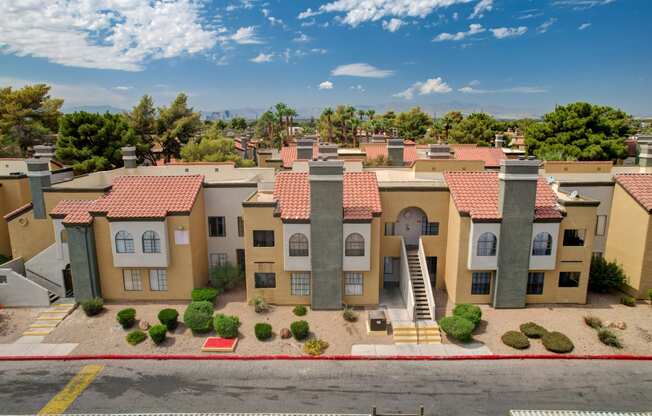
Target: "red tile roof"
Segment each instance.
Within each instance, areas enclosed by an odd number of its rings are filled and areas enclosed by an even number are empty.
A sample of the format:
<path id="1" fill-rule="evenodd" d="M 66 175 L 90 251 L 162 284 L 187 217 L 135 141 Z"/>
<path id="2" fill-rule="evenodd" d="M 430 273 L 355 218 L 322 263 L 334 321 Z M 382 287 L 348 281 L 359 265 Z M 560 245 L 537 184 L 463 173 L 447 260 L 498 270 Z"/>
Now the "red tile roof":
<path id="1" fill-rule="evenodd" d="M 297 148 L 296 144 L 293 144 L 289 146 L 283 146 L 281 150 L 280 155 L 282 162 L 282 166 L 285 168 L 291 168 L 294 161 L 297 160 Z M 319 145 L 316 141 L 313 145 L 313 158 L 318 154 L 319 150 Z"/>
<path id="2" fill-rule="evenodd" d="M 485 167 L 494 168 L 500 167 L 500 161 L 507 159 L 507 158 L 502 150 L 498 148 L 486 147 L 482 147 L 463 146 L 459 147 L 454 147 L 455 159 L 460 160 L 481 160 L 485 162 Z"/>
<path id="3" fill-rule="evenodd" d="M 346 220 L 362 219 L 370 220 L 374 214 L 380 214 L 382 210 L 376 175 L 372 172 L 345 172 L 343 180 L 343 215 Z M 276 177 L 274 193 L 274 198 L 278 203 L 282 220 L 308 220 L 310 216 L 310 193 L 309 174 L 305 172 L 281 172 Z"/>
<path id="4" fill-rule="evenodd" d="M 367 143 L 362 146 L 362 150 L 365 152 L 367 161 L 374 160 L 382 155 L 386 160 L 388 157 L 388 151 L 386 143 Z M 404 144 L 404 154 L 403 156 L 405 164 L 410 164 L 415 161 L 417 157 L 416 146 L 413 142 L 407 140 Z"/>
<path id="5" fill-rule="evenodd" d="M 92 214 L 106 215 L 110 219 L 114 220 L 156 218 L 164 218 L 170 214 L 190 212 L 202 185 L 203 175 L 188 175 L 186 176 L 124 176 L 118 177 L 113 181 L 112 190 L 106 195 L 93 201 L 68 200 L 60 201 L 50 214 L 54 216 L 65 216 L 64 223 L 79 224 L 92 222 Z"/>
<path id="6" fill-rule="evenodd" d="M 642 206 L 648 211 L 652 213 L 652 174 L 644 174 L 620 174 L 615 176 L 615 180 L 619 184 Z"/>
<path id="7" fill-rule="evenodd" d="M 497 172 L 446 172 L 444 176 L 455 204 L 459 212 L 470 215 L 473 219 L 484 220 L 498 220 L 502 218 L 499 212 L 499 181 Z M 535 207 L 535 219 L 561 219 L 562 215 L 556 206 L 557 198 L 553 190 L 543 179 L 538 179 Z"/>

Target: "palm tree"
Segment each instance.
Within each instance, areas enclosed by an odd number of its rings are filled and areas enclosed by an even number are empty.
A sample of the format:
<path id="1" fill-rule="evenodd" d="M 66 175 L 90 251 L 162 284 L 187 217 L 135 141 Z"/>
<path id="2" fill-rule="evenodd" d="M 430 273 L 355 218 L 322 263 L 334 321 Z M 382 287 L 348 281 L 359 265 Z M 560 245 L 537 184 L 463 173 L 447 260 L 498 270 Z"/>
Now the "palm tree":
<path id="1" fill-rule="evenodd" d="M 288 107 L 285 114 L 286 114 L 288 129 L 288 137 L 292 138 L 293 134 L 293 120 L 298 114 L 296 110 Z"/>
<path id="2" fill-rule="evenodd" d="M 286 134 L 287 132 L 287 124 L 283 124 L 286 119 L 286 114 L 288 110 L 288 106 L 286 104 L 282 103 L 277 103 L 274 108 L 275 108 L 276 112 L 276 116 L 280 123 L 281 127 L 281 128 L 286 127 Z"/>
<path id="3" fill-rule="evenodd" d="M 367 114 L 365 110 L 360 109 L 356 111 L 358 112 L 357 113 L 360 121 L 364 121 L 363 120 L 366 115 Z"/>
<path id="4" fill-rule="evenodd" d="M 323 110 L 322 114 L 322 118 L 323 116 L 326 120 L 328 129 L 328 143 L 332 143 L 332 132 L 333 128 L 332 121 L 332 117 L 334 113 L 332 108 L 331 107 L 327 107 Z"/>

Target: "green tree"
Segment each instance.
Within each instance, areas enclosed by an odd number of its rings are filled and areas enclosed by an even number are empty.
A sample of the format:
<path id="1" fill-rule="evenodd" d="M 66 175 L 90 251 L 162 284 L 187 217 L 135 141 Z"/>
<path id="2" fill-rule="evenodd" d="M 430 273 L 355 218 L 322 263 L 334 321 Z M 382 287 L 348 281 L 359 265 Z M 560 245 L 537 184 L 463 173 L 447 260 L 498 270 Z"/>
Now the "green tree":
<path id="1" fill-rule="evenodd" d="M 116 168 L 123 165 L 121 147 L 126 146 L 138 146 L 138 138 L 134 131 L 130 128 L 126 117 L 121 114 L 111 114 L 107 112 L 103 115 L 95 113 L 75 112 L 61 117 L 58 138 L 56 144 L 56 157 L 66 163 L 72 165 L 76 173 L 85 173 Z"/>
<path id="2" fill-rule="evenodd" d="M 22 156 L 29 147 L 49 134 L 56 131 L 58 127 L 58 120 L 61 115 L 60 109 L 64 100 L 51 98 L 49 94 L 50 86 L 43 84 L 36 84 L 13 90 L 11 87 L 0 88 L 0 153 L 9 156 Z"/>
<path id="3" fill-rule="evenodd" d="M 159 108 L 159 117 L 157 121 L 157 130 L 163 149 L 163 153 L 166 161 L 169 162 L 172 157 L 180 157 L 180 147 L 186 143 L 200 131 L 202 125 L 199 112 L 194 112 L 187 104 L 187 97 L 184 93 L 180 93 L 171 104 L 170 107 L 163 107 Z"/>
<path id="4" fill-rule="evenodd" d="M 557 106 L 554 111 L 545 115 L 542 122 L 532 124 L 525 130 L 525 140 L 528 153 L 544 160 L 554 158 L 564 160 L 613 160 L 627 157 L 625 139 L 635 132 L 632 117 L 620 110 L 605 106 L 600 106 L 579 102 L 563 106 Z"/>
<path id="5" fill-rule="evenodd" d="M 156 110 L 154 106 L 152 98 L 148 95 L 144 95 L 136 106 L 127 114 L 128 124 L 138 139 L 137 150 L 138 154 L 150 161 L 154 166 L 156 163 L 156 158 L 152 150 L 154 143 L 154 137 L 156 130 Z"/>
<path id="6" fill-rule="evenodd" d="M 408 139 L 417 140 L 423 138 L 433 123 L 431 117 L 420 109 L 420 107 L 415 107 L 408 111 L 399 114 L 396 119 L 396 125 L 399 131 L 400 137 Z"/>
<path id="7" fill-rule="evenodd" d="M 247 123 L 245 118 L 241 117 L 235 117 L 231 120 L 230 125 L 233 130 L 240 131 L 244 131 L 247 127 Z"/>
<path id="8" fill-rule="evenodd" d="M 449 140 L 454 143 L 471 144 L 477 144 L 483 146 L 488 146 L 492 144 L 496 134 L 502 131 L 500 126 L 492 116 L 484 113 L 473 113 L 452 126 L 449 133 Z"/>
<path id="9" fill-rule="evenodd" d="M 205 136 L 199 141 L 191 141 L 181 148 L 181 156 L 184 161 L 189 162 L 218 162 L 231 161 L 235 162 L 237 166 L 246 167 L 256 166 L 254 162 L 250 160 L 243 160 L 236 149 L 234 140 L 225 138 L 215 138 Z"/>
<path id="10" fill-rule="evenodd" d="M 255 129 L 256 133 L 256 136 L 264 138 L 268 144 L 275 147 L 279 147 L 280 141 L 276 141 L 279 136 L 279 125 L 278 120 L 273 112 L 268 110 L 262 114 L 260 118 L 257 120 Z"/>
<path id="11" fill-rule="evenodd" d="M 334 110 L 330 107 L 326 107 L 323 111 L 321 115 L 319 120 L 320 128 L 320 135 L 328 137 L 328 143 L 331 143 L 333 140 L 333 122 L 332 118 L 334 114 Z"/>

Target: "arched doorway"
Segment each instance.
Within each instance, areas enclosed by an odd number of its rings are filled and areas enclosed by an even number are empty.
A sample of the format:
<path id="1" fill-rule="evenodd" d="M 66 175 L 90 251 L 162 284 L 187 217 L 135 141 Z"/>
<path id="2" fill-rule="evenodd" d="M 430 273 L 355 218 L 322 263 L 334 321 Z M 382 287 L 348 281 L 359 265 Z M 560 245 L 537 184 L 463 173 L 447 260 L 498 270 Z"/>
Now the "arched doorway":
<path id="1" fill-rule="evenodd" d="M 408 247 L 417 247 L 419 239 L 422 234 L 424 225 L 427 223 L 427 216 L 421 209 L 414 207 L 404 208 L 399 214 L 395 226 L 395 234 L 404 237 L 405 243 Z"/>

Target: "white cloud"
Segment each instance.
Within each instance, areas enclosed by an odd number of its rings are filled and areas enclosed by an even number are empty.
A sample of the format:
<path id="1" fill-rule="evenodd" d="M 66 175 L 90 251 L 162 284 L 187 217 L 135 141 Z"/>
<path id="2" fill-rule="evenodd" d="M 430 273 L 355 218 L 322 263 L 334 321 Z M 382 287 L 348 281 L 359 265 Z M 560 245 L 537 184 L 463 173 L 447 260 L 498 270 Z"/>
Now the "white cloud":
<path id="1" fill-rule="evenodd" d="M 480 81 L 478 80 L 473 80 L 469 82 L 468 85 L 472 86 L 476 86 L 480 85 Z"/>
<path id="2" fill-rule="evenodd" d="M 403 98 L 407 100 L 411 100 L 415 94 L 422 95 L 428 95 L 436 93 L 439 94 L 444 94 L 452 91 L 451 87 L 447 83 L 443 81 L 441 77 L 428 79 L 424 82 L 417 82 L 405 90 L 401 92 L 394 94 L 395 97 Z"/>
<path id="3" fill-rule="evenodd" d="M 510 88 L 502 89 L 481 89 L 475 88 L 470 82 L 467 86 L 458 89 L 458 91 L 467 94 L 484 94 L 507 93 L 515 93 L 528 94 L 545 93 L 549 91 L 546 88 L 534 86 L 519 86 Z"/>
<path id="4" fill-rule="evenodd" d="M 319 84 L 318 87 L 319 90 L 329 90 L 333 89 L 334 85 L 331 81 L 324 81 Z"/>
<path id="5" fill-rule="evenodd" d="M 414 1 L 404 0 L 334 0 L 323 4 L 316 10 L 309 8 L 297 15 L 299 19 L 305 19 L 326 13 L 333 13 L 344 14 L 343 18 L 338 15 L 339 20 L 343 23 L 355 27 L 364 22 L 375 22 L 385 18 L 397 17 L 395 18 L 412 17 L 425 18 L 436 10 L 460 4 L 473 3 L 477 0 L 418 0 Z M 490 10 L 494 0 L 478 0 L 475 9 L 480 13 Z"/>
<path id="6" fill-rule="evenodd" d="M 149 60 L 175 57 L 186 54 L 193 54 L 211 49 L 217 41 L 217 33 L 203 26 L 200 15 L 200 6 L 193 0 L 175 0 L 162 2 L 127 0 L 120 1 L 108 0 L 73 0 L 54 2 L 43 2 L 34 0 L 20 2 L 0 1 L 0 42 L 4 53 L 43 58 L 60 65 L 88 68 L 141 71 Z"/>
<path id="7" fill-rule="evenodd" d="M 358 84 L 359 85 L 350 86 L 349 89 L 357 91 L 361 93 L 362 93 L 366 91 L 362 85 Z"/>
<path id="8" fill-rule="evenodd" d="M 590 23 L 585 23 L 581 24 L 578 28 L 578 30 L 584 30 L 588 28 L 593 24 Z"/>
<path id="9" fill-rule="evenodd" d="M 295 42 L 302 43 L 306 43 L 311 41 L 312 40 L 310 37 L 303 33 L 299 33 L 299 35 L 292 40 Z"/>
<path id="10" fill-rule="evenodd" d="M 486 31 L 480 24 L 471 24 L 468 31 L 464 32 L 451 33 L 443 32 L 432 39 L 436 42 L 449 41 L 460 41 L 466 38 Z"/>
<path id="11" fill-rule="evenodd" d="M 554 18 L 551 18 L 546 21 L 539 26 L 538 25 L 537 31 L 542 34 L 547 32 L 550 27 L 557 21 L 557 19 L 553 17 Z"/>
<path id="12" fill-rule="evenodd" d="M 115 86 L 113 89 L 120 91 L 128 91 L 134 88 L 130 86 Z"/>
<path id="13" fill-rule="evenodd" d="M 267 17 L 268 20 L 272 26 L 280 26 L 285 27 L 285 24 L 282 19 L 277 18 L 273 16 L 271 16 Z"/>
<path id="14" fill-rule="evenodd" d="M 239 44 L 260 44 L 265 43 L 256 36 L 256 30 L 254 26 L 240 27 L 232 36 L 228 36 L 226 40 L 231 40 Z"/>
<path id="15" fill-rule="evenodd" d="M 399 30 L 400 28 L 404 23 L 404 21 L 400 19 L 394 18 L 393 18 L 388 21 L 383 21 L 382 24 L 383 29 L 387 30 L 391 32 L 395 32 Z"/>
<path id="16" fill-rule="evenodd" d="M 489 29 L 497 39 L 502 39 L 521 36 L 527 32 L 528 28 L 524 26 L 520 26 L 518 27 L 511 28 L 503 27 L 499 28 L 495 28 Z"/>
<path id="17" fill-rule="evenodd" d="M 600 6 L 610 4 L 615 2 L 617 0 L 557 0 L 552 3 L 556 6 L 571 7 L 575 10 L 583 10 L 591 8 L 596 6 Z"/>
<path id="18" fill-rule="evenodd" d="M 312 53 L 319 54 L 325 54 L 329 51 L 327 49 L 321 48 L 312 48 L 314 49 L 310 49 L 311 54 Z"/>
<path id="19" fill-rule="evenodd" d="M 493 10 L 493 0 L 482 0 L 476 4 L 472 13 L 469 17 L 469 19 L 480 18 L 484 17 L 484 12 Z"/>
<path id="20" fill-rule="evenodd" d="M 273 59 L 274 55 L 272 52 L 271 54 L 259 53 L 260 54 L 250 60 L 250 62 L 257 63 L 264 63 L 271 62 Z"/>
<path id="21" fill-rule="evenodd" d="M 457 21 L 459 18 L 459 14 L 458 12 L 454 12 L 452 16 L 453 20 Z"/>
<path id="22" fill-rule="evenodd" d="M 394 75 L 394 70 L 386 70 L 380 69 L 366 63 L 352 63 L 354 64 L 341 65 L 335 68 L 331 72 L 331 76 L 346 76 L 370 78 L 384 78 Z"/>

